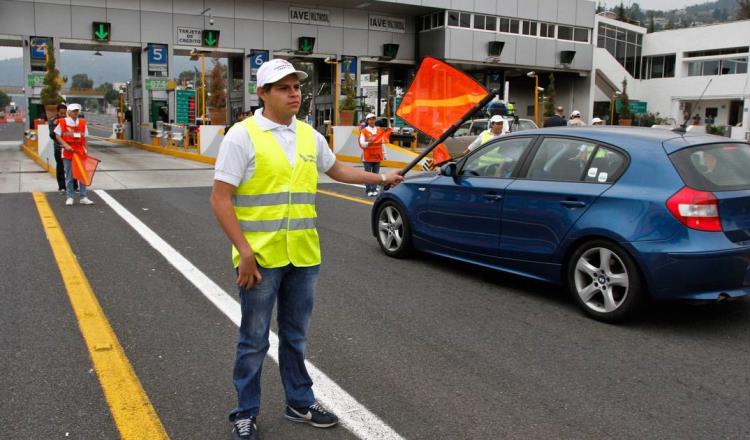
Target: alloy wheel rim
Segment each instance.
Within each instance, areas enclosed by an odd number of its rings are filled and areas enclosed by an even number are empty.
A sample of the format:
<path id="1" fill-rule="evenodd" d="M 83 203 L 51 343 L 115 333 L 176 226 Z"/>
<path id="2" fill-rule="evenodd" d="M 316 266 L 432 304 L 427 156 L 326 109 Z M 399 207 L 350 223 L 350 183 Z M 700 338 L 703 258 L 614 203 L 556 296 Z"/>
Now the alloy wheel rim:
<path id="1" fill-rule="evenodd" d="M 588 250 L 582 254 L 576 262 L 574 278 L 576 291 L 580 299 L 589 309 L 601 313 L 611 313 L 618 309 L 625 301 L 629 292 L 629 278 L 627 269 L 622 260 L 616 253 L 609 249 L 602 247 L 596 247 Z"/>
<path id="2" fill-rule="evenodd" d="M 378 220 L 378 233 L 380 242 L 386 250 L 393 252 L 398 250 L 402 245 L 404 237 L 404 229 L 402 217 L 397 209 L 392 206 L 386 206 L 380 213 Z"/>

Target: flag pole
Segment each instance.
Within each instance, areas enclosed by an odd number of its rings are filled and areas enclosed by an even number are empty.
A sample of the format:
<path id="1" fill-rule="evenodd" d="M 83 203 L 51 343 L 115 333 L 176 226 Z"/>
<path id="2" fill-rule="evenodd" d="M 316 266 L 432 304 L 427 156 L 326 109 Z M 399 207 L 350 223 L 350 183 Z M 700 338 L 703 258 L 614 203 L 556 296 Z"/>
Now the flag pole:
<path id="1" fill-rule="evenodd" d="M 400 175 L 404 175 L 440 144 L 453 134 L 464 123 L 471 118 L 471 117 L 478 109 L 482 108 L 490 102 L 494 97 L 500 93 L 499 89 L 492 89 L 488 95 L 473 107 L 471 111 L 445 131 L 441 136 L 428 145 L 428 147 L 399 172 Z"/>

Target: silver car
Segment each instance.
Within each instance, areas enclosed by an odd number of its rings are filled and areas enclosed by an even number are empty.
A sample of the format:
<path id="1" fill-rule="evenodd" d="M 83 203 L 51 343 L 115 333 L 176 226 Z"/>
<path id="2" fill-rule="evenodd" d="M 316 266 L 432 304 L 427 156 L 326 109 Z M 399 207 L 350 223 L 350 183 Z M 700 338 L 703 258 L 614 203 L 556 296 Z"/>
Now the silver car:
<path id="1" fill-rule="evenodd" d="M 479 134 L 488 128 L 489 119 L 482 118 L 465 122 L 454 134 L 453 136 L 447 139 L 444 143 L 450 154 L 454 157 L 464 152 L 467 148 L 476 138 Z M 532 120 L 520 118 L 517 124 L 508 125 L 513 132 L 539 128 Z M 505 118 L 505 124 L 509 124 L 514 120 L 511 118 Z"/>

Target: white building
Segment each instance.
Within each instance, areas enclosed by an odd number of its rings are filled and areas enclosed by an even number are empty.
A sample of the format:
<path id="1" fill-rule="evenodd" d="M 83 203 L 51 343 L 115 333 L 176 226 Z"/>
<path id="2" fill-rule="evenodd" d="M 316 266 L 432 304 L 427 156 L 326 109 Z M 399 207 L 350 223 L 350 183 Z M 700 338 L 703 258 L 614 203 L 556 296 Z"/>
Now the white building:
<path id="1" fill-rule="evenodd" d="M 735 126 L 741 123 L 746 128 L 750 122 L 750 92 L 747 88 L 750 84 L 747 67 L 750 41 L 750 21 L 744 21 L 658 32 L 647 34 L 644 28 L 597 16 L 595 28 L 595 42 L 593 67 L 595 79 L 592 85 L 593 111 L 601 117 L 610 117 L 600 109 L 609 109 L 609 103 L 613 95 L 620 91 L 623 79 L 627 79 L 629 99 L 646 102 L 648 111 L 670 118 L 677 124 L 698 114 L 701 124 L 709 123 L 719 126 Z M 705 95 L 698 101 L 705 89 Z"/>

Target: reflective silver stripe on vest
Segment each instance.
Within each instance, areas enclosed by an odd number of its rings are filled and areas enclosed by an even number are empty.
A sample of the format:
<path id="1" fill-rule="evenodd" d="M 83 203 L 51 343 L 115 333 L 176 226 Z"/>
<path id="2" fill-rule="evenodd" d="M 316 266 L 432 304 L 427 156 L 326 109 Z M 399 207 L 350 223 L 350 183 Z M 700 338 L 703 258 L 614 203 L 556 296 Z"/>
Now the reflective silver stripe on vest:
<path id="1" fill-rule="evenodd" d="M 289 202 L 289 193 L 285 192 L 280 193 L 251 195 L 234 194 L 232 198 L 234 207 L 268 206 L 288 204 Z M 291 204 L 315 204 L 316 193 L 291 193 Z"/>
<path id="2" fill-rule="evenodd" d="M 288 221 L 288 230 L 295 230 L 314 229 L 316 225 L 316 218 L 292 219 L 284 218 L 277 220 L 242 221 L 240 221 L 241 230 L 244 232 L 274 232 L 279 230 L 286 229 L 287 223 Z"/>

